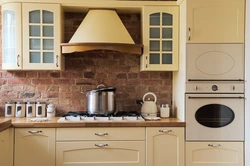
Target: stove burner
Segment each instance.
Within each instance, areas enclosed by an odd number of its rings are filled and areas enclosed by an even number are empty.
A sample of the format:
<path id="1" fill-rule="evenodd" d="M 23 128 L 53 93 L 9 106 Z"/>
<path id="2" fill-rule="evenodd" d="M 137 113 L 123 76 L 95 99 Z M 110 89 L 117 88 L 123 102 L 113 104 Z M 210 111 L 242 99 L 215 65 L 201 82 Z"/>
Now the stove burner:
<path id="1" fill-rule="evenodd" d="M 88 117 L 90 115 L 86 112 L 82 112 L 84 111 L 78 112 L 68 111 L 70 112 L 68 112 L 61 117 L 64 117 L 71 116 L 75 117 L 80 116 Z"/>
<path id="2" fill-rule="evenodd" d="M 120 111 L 116 113 L 115 116 L 118 117 L 126 116 L 129 117 L 136 117 L 141 116 L 141 114 L 135 111 L 127 111 L 129 112 L 125 111 Z"/>

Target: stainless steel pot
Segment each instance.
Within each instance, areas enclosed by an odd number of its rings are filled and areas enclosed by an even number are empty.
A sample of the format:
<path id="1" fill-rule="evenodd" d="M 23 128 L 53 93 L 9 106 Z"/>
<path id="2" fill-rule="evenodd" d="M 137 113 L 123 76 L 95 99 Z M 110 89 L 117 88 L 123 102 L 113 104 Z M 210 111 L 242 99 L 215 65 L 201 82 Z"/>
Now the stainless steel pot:
<path id="1" fill-rule="evenodd" d="M 102 84 L 101 84 L 97 86 L 97 89 L 92 90 L 86 93 L 87 101 L 87 112 L 92 115 L 106 115 L 113 114 L 115 111 L 116 107 L 115 96 L 115 92 L 116 88 L 112 87 L 106 87 Z"/>

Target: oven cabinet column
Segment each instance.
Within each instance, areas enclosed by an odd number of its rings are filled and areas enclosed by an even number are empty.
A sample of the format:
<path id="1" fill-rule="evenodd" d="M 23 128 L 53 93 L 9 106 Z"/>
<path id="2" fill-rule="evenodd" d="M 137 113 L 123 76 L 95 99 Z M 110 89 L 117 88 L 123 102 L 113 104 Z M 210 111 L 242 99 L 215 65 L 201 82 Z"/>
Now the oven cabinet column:
<path id="1" fill-rule="evenodd" d="M 14 166 L 55 166 L 55 129 L 53 128 L 16 128 L 15 131 L 15 145 L 14 162 Z"/>
<path id="2" fill-rule="evenodd" d="M 1 132 L 0 133 L 0 165 L 3 166 L 13 166 L 13 139 L 14 135 L 13 128 L 10 128 L 5 130 Z"/>
<path id="3" fill-rule="evenodd" d="M 142 16 L 143 33 L 142 31 L 143 37 L 143 43 L 144 47 L 143 54 L 140 59 L 140 71 L 174 71 L 178 70 L 178 41 L 179 35 L 178 37 L 179 29 L 178 25 L 179 15 L 179 6 L 144 6 Z"/>
<path id="4" fill-rule="evenodd" d="M 117 127 L 115 128 L 57 128 L 56 154 L 56 166 L 121 166 L 145 166 L 145 128 L 124 128 Z"/>
<path id="5" fill-rule="evenodd" d="M 182 127 L 147 127 L 146 130 L 146 160 L 147 166 L 184 166 L 184 128 Z"/>
<path id="6" fill-rule="evenodd" d="M 244 28 L 245 0 L 187 0 L 187 43 L 244 43 Z"/>
<path id="7" fill-rule="evenodd" d="M 244 155 L 244 151 L 243 153 L 244 146 L 243 142 L 186 142 L 186 166 L 229 166 L 227 165 L 234 166 L 244 166 L 244 160 L 243 162 Z"/>

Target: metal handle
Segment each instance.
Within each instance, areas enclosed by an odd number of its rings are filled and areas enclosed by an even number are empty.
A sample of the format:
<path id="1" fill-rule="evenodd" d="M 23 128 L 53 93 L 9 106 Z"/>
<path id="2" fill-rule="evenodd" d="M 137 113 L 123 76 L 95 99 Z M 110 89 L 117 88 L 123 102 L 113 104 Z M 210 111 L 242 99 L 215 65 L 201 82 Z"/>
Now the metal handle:
<path id="1" fill-rule="evenodd" d="M 213 147 L 218 147 L 222 145 L 218 144 L 208 144 L 208 146 Z"/>
<path id="2" fill-rule="evenodd" d="M 238 97 L 192 97 L 190 96 L 187 98 L 192 99 L 245 99 L 245 98 L 240 96 Z"/>
<path id="3" fill-rule="evenodd" d="M 18 55 L 17 58 L 17 66 L 19 67 L 20 66 L 19 61 L 20 55 Z"/>
<path id="4" fill-rule="evenodd" d="M 159 130 L 159 132 L 166 133 L 172 132 L 172 130 Z"/>
<path id="5" fill-rule="evenodd" d="M 148 64 L 147 59 L 148 59 L 146 55 L 145 60 L 146 58 L 146 69 L 148 67 L 147 62 Z"/>
<path id="6" fill-rule="evenodd" d="M 188 41 L 192 40 L 191 39 L 191 28 L 188 28 Z"/>
<path id="7" fill-rule="evenodd" d="M 107 144 L 95 144 L 95 146 L 100 147 L 105 147 L 109 145 Z"/>
<path id="8" fill-rule="evenodd" d="M 59 56 L 57 54 L 56 57 L 56 67 L 60 66 L 58 64 L 59 60 Z"/>
<path id="9" fill-rule="evenodd" d="M 109 134 L 107 133 L 95 133 L 95 135 L 100 136 L 104 136 Z"/>
<path id="10" fill-rule="evenodd" d="M 40 130 L 29 130 L 28 132 L 32 134 L 36 134 L 41 133 L 43 132 Z"/>
<path id="11" fill-rule="evenodd" d="M 233 81 L 237 81 L 244 82 L 244 80 L 240 79 L 188 79 L 188 81 L 228 81 L 232 82 Z"/>

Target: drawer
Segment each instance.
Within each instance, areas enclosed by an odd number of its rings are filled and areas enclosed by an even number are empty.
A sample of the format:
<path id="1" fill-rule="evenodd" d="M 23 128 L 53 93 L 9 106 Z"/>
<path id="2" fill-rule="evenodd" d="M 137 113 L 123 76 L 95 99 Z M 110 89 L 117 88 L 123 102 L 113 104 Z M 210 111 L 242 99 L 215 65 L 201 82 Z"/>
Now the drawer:
<path id="1" fill-rule="evenodd" d="M 56 135 L 57 141 L 61 141 L 78 140 L 128 140 L 145 140 L 145 128 L 143 127 L 136 128 L 122 127 L 114 128 L 110 127 L 112 128 L 59 128 L 57 129 L 57 133 Z"/>

